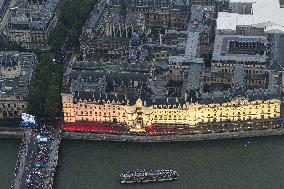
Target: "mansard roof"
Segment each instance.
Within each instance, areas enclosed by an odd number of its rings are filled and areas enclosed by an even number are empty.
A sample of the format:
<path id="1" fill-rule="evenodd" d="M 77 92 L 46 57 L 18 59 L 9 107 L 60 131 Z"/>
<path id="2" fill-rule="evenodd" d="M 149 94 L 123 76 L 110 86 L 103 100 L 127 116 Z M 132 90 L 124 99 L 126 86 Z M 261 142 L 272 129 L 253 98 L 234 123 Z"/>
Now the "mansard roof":
<path id="1" fill-rule="evenodd" d="M 74 100 L 77 102 L 86 102 L 100 104 L 106 103 L 123 104 L 127 104 L 127 99 L 126 95 L 117 94 L 109 93 L 104 93 L 104 94 L 93 91 L 76 91 L 74 94 Z"/>
<path id="2" fill-rule="evenodd" d="M 18 65 L 19 59 L 19 54 L 17 53 L 1 52 L 0 55 L 0 65 L 3 67 L 13 67 L 17 65 Z"/>

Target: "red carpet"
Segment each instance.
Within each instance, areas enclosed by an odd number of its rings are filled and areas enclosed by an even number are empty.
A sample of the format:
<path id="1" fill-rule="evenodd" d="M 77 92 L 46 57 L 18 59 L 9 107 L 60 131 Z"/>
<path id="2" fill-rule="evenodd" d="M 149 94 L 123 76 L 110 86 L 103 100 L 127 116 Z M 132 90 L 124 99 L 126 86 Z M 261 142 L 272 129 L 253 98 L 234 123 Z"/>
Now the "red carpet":
<path id="1" fill-rule="evenodd" d="M 107 122 L 83 122 L 81 123 L 64 123 L 63 128 L 64 131 L 71 131 L 86 132 L 90 132 L 107 133 L 123 133 L 128 131 L 127 128 L 113 123 Z"/>
<path id="2" fill-rule="evenodd" d="M 107 133 L 113 133 L 120 134 L 127 133 L 130 131 L 129 130 L 126 126 L 122 126 L 111 122 L 88 122 L 70 123 L 66 123 L 66 121 L 63 125 L 63 131 L 85 132 Z M 177 134 L 177 133 L 174 127 L 164 127 L 160 125 L 150 125 L 152 126 L 146 127 L 146 134 L 155 136 L 160 135 L 164 135 Z"/>

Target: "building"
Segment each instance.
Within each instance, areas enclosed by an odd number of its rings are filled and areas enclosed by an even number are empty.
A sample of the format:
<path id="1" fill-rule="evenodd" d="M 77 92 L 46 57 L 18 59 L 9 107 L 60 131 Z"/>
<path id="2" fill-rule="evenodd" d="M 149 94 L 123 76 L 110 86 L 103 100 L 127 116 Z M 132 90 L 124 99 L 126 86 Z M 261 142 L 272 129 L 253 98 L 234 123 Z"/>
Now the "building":
<path id="1" fill-rule="evenodd" d="M 214 4 L 216 2 L 213 0 L 192 0 L 192 4 L 195 5 L 210 6 Z"/>
<path id="2" fill-rule="evenodd" d="M 151 0 L 147 1 L 127 0 L 112 0 L 111 2 L 113 6 L 121 6 L 122 1 L 126 7 L 132 10 L 137 12 L 142 13 L 145 19 L 145 25 L 150 28 L 155 33 L 163 32 L 165 30 L 186 30 L 187 21 L 190 5 L 190 1 L 186 0 L 185 1 L 181 0 L 174 0 L 176 1 L 168 0 Z"/>
<path id="3" fill-rule="evenodd" d="M 139 38 L 145 30 L 145 26 L 144 19 L 142 15 L 132 11 L 126 10 L 126 8 L 117 8 L 113 7 L 106 1 L 100 1 L 96 6 L 86 23 L 82 30 L 82 33 L 80 37 L 80 46 L 81 52 L 91 58 L 94 57 L 97 59 L 103 58 L 104 59 L 121 59 L 127 57 L 127 53 L 128 49 L 130 43 L 133 38 Z"/>
<path id="4" fill-rule="evenodd" d="M 143 1 L 133 0 L 128 1 L 120 0 L 111 1 L 101 1 L 97 6 L 85 26 L 81 38 L 81 48 L 84 54 L 82 61 L 72 60 L 69 64 L 64 80 L 64 89 L 61 94 L 64 114 L 64 121 L 69 123 L 84 122 L 111 122 L 126 125 L 130 128 L 135 128 L 139 129 L 153 125 L 165 125 L 169 126 L 180 125 L 191 127 L 197 127 L 201 125 L 212 124 L 232 123 L 236 124 L 254 121 L 273 120 L 280 120 L 281 93 L 280 89 L 283 77 L 282 45 L 277 42 L 282 39 L 282 35 L 278 34 L 281 28 L 278 21 L 274 23 L 259 23 L 251 26 L 242 16 L 257 22 L 259 13 L 254 14 L 260 4 L 249 0 L 234 0 L 229 4 L 230 12 L 219 12 L 219 18 L 212 0 L 200 0 L 190 1 L 152 0 Z M 243 23 L 231 19 L 231 15 L 237 15 Z M 100 58 L 90 61 L 88 54 L 92 54 Z M 136 28 L 134 34 L 130 28 Z M 119 51 L 126 54 L 118 53 L 114 56 Z M 263 21 L 264 17 L 259 17 Z M 103 49 L 91 51 L 99 48 Z"/>
<path id="5" fill-rule="evenodd" d="M 237 99 L 216 103 L 212 102 L 208 104 L 186 102 L 184 99 L 158 99 L 152 102 L 143 101 L 139 98 L 135 101 L 130 101 L 123 96 L 112 94 L 113 95 L 103 94 L 100 95 L 94 92 L 78 92 L 74 94 L 63 93 L 62 98 L 65 122 L 80 122 L 84 121 L 99 122 L 116 122 L 128 125 L 130 127 L 136 127 L 140 128 L 149 126 L 153 124 L 167 124 L 172 125 L 181 124 L 193 127 L 202 124 L 226 122 L 249 121 L 267 119 L 275 119 L 280 118 L 280 107 L 281 101 L 277 98 L 270 97 L 266 100 L 259 99 L 255 100 L 251 100 L 246 98 L 235 98 Z"/>
<path id="6" fill-rule="evenodd" d="M 268 80 L 266 71 L 268 62 L 268 42 L 267 37 L 263 36 L 254 36 L 232 35 L 216 35 L 215 39 L 214 50 L 212 59 L 211 72 L 211 78 L 203 78 L 209 85 L 213 84 L 219 84 L 225 86 L 231 87 L 233 85 L 237 85 L 234 80 L 234 76 L 240 80 L 243 80 L 243 83 L 239 84 L 247 88 L 265 88 L 267 80 Z"/>
<path id="7" fill-rule="evenodd" d="M 10 15 L 10 7 L 13 7 L 15 5 L 16 1 L 17 0 L 1 0 L 0 3 L 0 35 L 2 35 L 2 33 L 9 19 Z"/>
<path id="8" fill-rule="evenodd" d="M 49 49 L 48 44 L 48 38 L 52 30 L 55 26 L 57 21 L 60 8 L 60 0 L 48 0 L 38 1 L 24 0 L 20 0 L 17 7 L 15 8 L 14 12 L 9 21 L 5 32 L 9 40 L 21 45 L 23 47 L 27 49 L 42 49 L 44 50 Z"/>
<path id="9" fill-rule="evenodd" d="M 284 35 L 282 34 L 270 34 L 269 36 L 272 49 L 270 50 L 271 55 L 269 63 L 267 67 L 267 72 L 269 73 L 273 73 L 279 77 L 282 81 L 282 82 L 277 85 L 282 86 L 282 94 L 284 94 L 284 77 L 283 73 L 284 69 Z"/>
<path id="10" fill-rule="evenodd" d="M 210 71 L 206 71 L 204 82 L 214 88 L 224 87 L 229 88 L 233 85 L 238 85 L 247 88 L 266 88 L 268 84 L 271 72 L 277 71 L 278 77 L 282 79 L 283 65 L 283 60 L 281 54 L 281 41 L 284 30 L 284 23 L 281 17 L 284 16 L 284 11 L 279 0 L 266 1 L 264 0 L 253 1 L 247 0 L 231 0 L 229 3 L 229 11 L 225 12 L 219 12 L 218 15 L 216 29 L 216 34 L 211 69 Z"/>
<path id="11" fill-rule="evenodd" d="M 283 33 L 284 29 L 284 20 L 282 19 L 284 15 L 284 9 L 280 5 L 280 0 L 269 0 L 271 1 L 263 0 L 230 0 L 229 6 L 230 12 L 219 12 L 218 14 L 217 25 L 216 29 L 218 34 L 224 34 L 228 33 L 230 34 L 234 34 L 239 31 L 243 34 L 254 32 L 261 32 L 263 31 L 269 33 L 279 33 L 279 32 Z"/>
<path id="12" fill-rule="evenodd" d="M 215 10 L 215 6 L 207 6 L 193 5 L 191 8 L 191 15 L 190 20 L 188 24 L 188 31 L 197 32 L 201 33 L 200 34 L 199 41 L 199 51 L 200 57 L 204 58 L 205 63 L 208 68 L 209 66 L 211 61 L 213 50 L 214 39 L 215 35 L 216 17 Z"/>
<path id="13" fill-rule="evenodd" d="M 82 30 L 82 33 L 80 37 L 80 47 L 82 54 L 85 54 L 88 59 L 93 59 L 109 61 L 112 59 L 122 61 L 129 55 L 129 51 L 134 47 L 151 44 L 161 44 L 163 34 L 167 33 L 169 30 L 182 31 L 186 30 L 187 26 L 187 22 L 189 15 L 189 2 L 185 1 L 165 1 L 161 0 L 157 1 L 118 1 L 115 0 L 111 1 L 101 1 L 96 5 L 94 9 Z"/>
<path id="14" fill-rule="evenodd" d="M 34 66 L 36 62 L 36 55 L 32 53 L 12 52 L 0 52 L 0 119 L 15 118 L 19 118 L 24 111 L 26 110 L 27 106 L 28 89 L 32 77 Z"/>

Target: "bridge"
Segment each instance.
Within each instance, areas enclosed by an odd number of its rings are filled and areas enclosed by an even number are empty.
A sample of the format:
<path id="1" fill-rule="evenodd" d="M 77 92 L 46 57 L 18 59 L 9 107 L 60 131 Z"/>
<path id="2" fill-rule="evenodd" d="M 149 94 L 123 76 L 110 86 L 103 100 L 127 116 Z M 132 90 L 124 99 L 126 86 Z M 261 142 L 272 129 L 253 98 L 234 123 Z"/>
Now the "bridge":
<path id="1" fill-rule="evenodd" d="M 61 130 L 57 128 L 50 125 L 44 125 L 38 128 L 25 128 L 23 134 L 22 141 L 19 152 L 15 169 L 13 180 L 10 189 L 26 189 L 30 188 L 45 189 L 51 189 L 53 184 L 53 177 L 56 169 L 58 158 L 58 153 L 60 142 L 61 136 L 60 138 Z"/>

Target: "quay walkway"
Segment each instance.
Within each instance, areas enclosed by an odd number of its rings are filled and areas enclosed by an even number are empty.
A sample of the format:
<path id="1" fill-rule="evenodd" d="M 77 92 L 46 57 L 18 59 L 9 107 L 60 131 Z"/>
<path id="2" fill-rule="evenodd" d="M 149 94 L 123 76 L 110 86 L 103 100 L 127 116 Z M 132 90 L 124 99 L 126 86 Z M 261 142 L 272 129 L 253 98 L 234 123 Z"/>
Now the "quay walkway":
<path id="1" fill-rule="evenodd" d="M 242 131 L 228 132 L 216 133 L 197 134 L 179 135 L 164 135 L 154 136 L 146 135 L 124 134 L 104 134 L 94 133 L 72 132 L 62 132 L 62 138 L 65 139 L 80 140 L 111 141 L 137 142 L 164 142 L 187 141 L 191 141 L 214 140 L 222 139 L 245 138 L 250 137 L 271 136 L 275 136 L 284 135 L 284 128 L 277 128 L 275 129 L 258 130 Z"/>
<path id="2" fill-rule="evenodd" d="M 22 141 L 20 148 L 13 178 L 12 183 L 10 189 L 36 189 L 51 189 L 53 184 L 53 178 L 57 164 L 58 157 L 58 153 L 60 142 L 60 137 L 61 129 L 55 129 L 49 125 L 45 125 L 39 128 L 25 128 L 24 131 Z"/>

